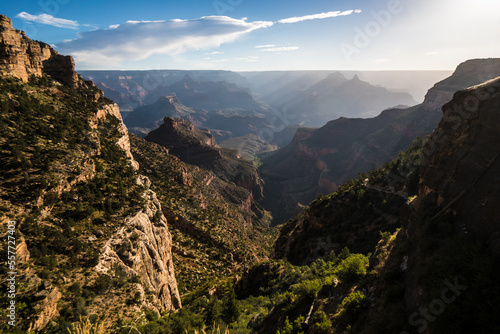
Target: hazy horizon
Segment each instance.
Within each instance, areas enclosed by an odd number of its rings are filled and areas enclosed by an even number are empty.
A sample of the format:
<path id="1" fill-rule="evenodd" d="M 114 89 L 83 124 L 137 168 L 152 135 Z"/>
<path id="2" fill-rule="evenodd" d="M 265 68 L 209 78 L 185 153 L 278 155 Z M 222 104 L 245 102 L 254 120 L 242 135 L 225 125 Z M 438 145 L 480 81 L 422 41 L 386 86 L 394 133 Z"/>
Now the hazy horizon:
<path id="1" fill-rule="evenodd" d="M 44 41 L 54 46 L 60 53 L 73 55 L 79 70 L 149 70 L 158 69 L 260 71 L 281 70 L 453 70 L 459 63 L 472 58 L 490 58 L 500 55 L 500 45 L 495 42 L 500 26 L 500 3 L 493 0 L 480 0 L 473 5 L 463 0 L 423 1 L 403 0 L 373 1 L 364 0 L 327 2 L 321 0 L 292 2 L 281 0 L 272 2 L 235 0 L 167 2 L 163 1 L 136 2 L 125 5 L 115 0 L 107 2 L 54 0 L 33 2 L 23 1 L 4 3 L 2 13 L 12 18 L 14 28 L 25 31 L 30 38 Z"/>

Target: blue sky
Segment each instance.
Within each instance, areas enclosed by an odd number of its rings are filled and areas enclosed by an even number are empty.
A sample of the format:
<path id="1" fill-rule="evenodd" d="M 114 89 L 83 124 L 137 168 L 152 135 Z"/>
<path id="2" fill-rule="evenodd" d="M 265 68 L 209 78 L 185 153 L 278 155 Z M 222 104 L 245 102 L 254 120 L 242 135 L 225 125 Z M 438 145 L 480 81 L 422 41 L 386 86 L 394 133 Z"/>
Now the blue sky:
<path id="1" fill-rule="evenodd" d="M 49 43 L 62 53 L 74 55 L 78 69 L 216 69 L 241 70 L 349 70 L 454 69 L 459 63 L 471 58 L 500 57 L 500 0 L 490 0 L 367 0 L 340 1 L 330 0 L 212 0 L 156 1 L 37 0 L 31 1 L 3 1 L 0 12 L 10 17 L 15 28 L 26 31 L 29 37 Z"/>

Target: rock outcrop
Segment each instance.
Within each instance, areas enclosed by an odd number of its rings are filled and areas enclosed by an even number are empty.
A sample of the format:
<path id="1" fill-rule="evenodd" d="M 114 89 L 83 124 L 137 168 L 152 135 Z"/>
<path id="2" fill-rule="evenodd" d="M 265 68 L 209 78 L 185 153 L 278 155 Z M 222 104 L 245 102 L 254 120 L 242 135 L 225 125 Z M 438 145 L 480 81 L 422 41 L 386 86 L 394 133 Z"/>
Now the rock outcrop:
<path id="1" fill-rule="evenodd" d="M 169 153 L 178 157 L 184 162 L 203 168 L 212 172 L 223 181 L 233 182 L 238 186 L 244 188 L 252 193 L 253 197 L 249 200 L 253 201 L 261 198 L 263 193 L 263 183 L 256 166 L 252 161 L 240 159 L 239 153 L 233 149 L 225 149 L 217 147 L 215 139 L 210 130 L 198 129 L 190 122 L 183 119 L 174 119 L 170 117 L 164 117 L 164 123 L 158 129 L 151 131 L 145 139 L 150 142 L 156 143 L 168 149 Z"/>
<path id="2" fill-rule="evenodd" d="M 163 146 L 167 148 L 171 154 L 175 155 L 185 162 L 199 166 L 211 165 L 214 161 L 222 158 L 222 153 L 215 146 L 215 139 L 209 130 L 203 130 L 195 128 L 191 122 L 181 119 L 174 119 L 170 117 L 164 117 L 164 123 L 158 129 L 151 131 L 145 139 Z"/>
<path id="3" fill-rule="evenodd" d="M 143 291 L 148 290 L 153 292 L 153 299 L 148 301 L 145 295 L 141 293 L 141 300 L 143 304 L 160 312 L 171 311 L 182 307 L 175 277 L 171 251 L 172 239 L 167 226 L 167 221 L 162 212 L 161 206 L 154 192 L 148 189 L 144 194 L 146 201 L 145 209 L 131 217 L 127 218 L 123 226 L 108 240 L 103 248 L 99 263 L 96 267 L 97 271 L 106 274 L 117 267 L 124 271 L 129 278 L 139 277 Z M 137 181 L 148 188 L 151 182 L 145 177 L 140 177 Z"/>
<path id="4" fill-rule="evenodd" d="M 443 105 L 451 100 L 455 92 L 465 88 L 483 83 L 500 75 L 500 59 L 494 58 L 489 59 L 475 59 L 469 60 L 459 65 L 456 69 L 453 75 L 435 84 L 428 92 L 422 105 L 422 108 L 428 110 L 433 110 L 440 109 Z"/>
<path id="5" fill-rule="evenodd" d="M 40 312 L 40 313 L 35 321 L 31 323 L 28 331 L 33 331 L 37 332 L 43 330 L 51 320 L 58 316 L 59 312 L 57 306 L 58 301 L 62 298 L 62 294 L 57 287 L 48 287 L 35 295 L 36 298 L 42 298 L 41 302 L 37 303 L 36 307 Z"/>
<path id="6" fill-rule="evenodd" d="M 443 118 L 424 147 L 424 161 L 421 167 L 421 197 L 439 206 L 441 210 L 436 216 L 449 212 L 455 217 L 457 225 L 465 232 L 487 244 L 494 253 L 500 254 L 500 224 L 498 206 L 500 199 L 499 191 L 500 187 L 500 77 L 486 83 L 457 92 L 451 101 L 443 106 Z"/>
<path id="7" fill-rule="evenodd" d="M 50 76 L 57 81 L 74 88 L 77 87 L 79 80 L 78 76 L 74 69 L 75 65 L 72 57 L 61 55 L 47 44 L 29 39 L 24 33 L 12 27 L 12 21 L 4 15 L 0 15 L 0 72 L 4 74 L 9 74 L 21 79 L 26 82 L 31 75 L 40 76 L 44 73 Z"/>

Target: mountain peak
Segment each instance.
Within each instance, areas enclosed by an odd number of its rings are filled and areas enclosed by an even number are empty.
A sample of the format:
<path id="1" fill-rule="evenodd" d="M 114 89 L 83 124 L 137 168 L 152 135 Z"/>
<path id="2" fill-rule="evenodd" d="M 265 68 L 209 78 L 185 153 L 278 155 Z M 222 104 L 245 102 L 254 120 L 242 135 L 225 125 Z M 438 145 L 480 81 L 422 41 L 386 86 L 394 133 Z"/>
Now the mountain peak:
<path id="1" fill-rule="evenodd" d="M 361 81 L 358 76 L 356 73 L 352 79 L 352 81 L 356 81 L 354 82 L 359 81 L 357 82 Z"/>

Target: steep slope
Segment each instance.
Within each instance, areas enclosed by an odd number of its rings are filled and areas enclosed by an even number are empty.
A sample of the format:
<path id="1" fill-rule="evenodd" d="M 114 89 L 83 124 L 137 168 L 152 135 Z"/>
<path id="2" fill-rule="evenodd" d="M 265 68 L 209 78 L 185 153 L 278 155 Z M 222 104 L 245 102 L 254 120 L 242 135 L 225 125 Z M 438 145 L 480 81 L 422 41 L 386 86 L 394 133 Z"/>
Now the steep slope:
<path id="1" fill-rule="evenodd" d="M 81 316 L 107 314 L 106 318 L 99 319 L 107 329 L 120 317 L 124 323 L 134 320 L 144 321 L 146 312 L 169 312 L 181 307 L 172 261 L 171 239 L 166 220 L 155 194 L 149 188 L 151 182 L 137 172 L 138 166 L 131 153 L 129 138 L 117 106 L 103 97 L 103 93 L 90 82 L 80 79 L 74 70 L 72 58 L 59 55 L 45 44 L 31 40 L 13 28 L 8 18 L 0 15 L 0 125 L 1 129 L 0 152 L 2 175 L 0 182 L 0 218 L 3 225 L 15 220 L 15 237 L 18 242 L 16 290 L 17 316 L 15 322 L 19 331 L 54 332 L 63 331 Z M 7 242 L 2 242 L 2 254 L 7 255 Z M 2 307 L 6 307 L 7 299 L 2 298 Z M 6 268 L 2 267 L 2 275 L 6 274 Z M 1 288 L 8 289 L 4 281 Z"/>
<path id="2" fill-rule="evenodd" d="M 358 173 L 381 167 L 383 163 L 395 157 L 401 150 L 405 150 L 417 136 L 425 136 L 431 133 L 441 118 L 440 106 L 450 100 L 454 91 L 478 84 L 485 78 L 490 79 L 500 75 L 500 59 L 480 59 L 467 61 L 460 65 L 452 76 L 438 83 L 430 89 L 423 104 L 406 109 L 392 109 L 383 111 L 378 117 L 366 119 L 357 119 L 341 118 L 330 122 L 321 128 L 313 131 L 299 128 L 292 143 L 272 154 L 262 158 L 264 165 L 260 170 L 267 186 L 264 206 L 274 213 L 280 208 L 282 215 L 274 215 L 278 222 L 282 222 L 298 212 L 300 205 L 312 201 L 317 194 L 326 194 L 332 192 L 345 180 L 355 177 Z"/>
<path id="3" fill-rule="evenodd" d="M 410 214 L 406 204 L 408 197 L 416 194 L 415 185 L 418 181 L 418 173 L 415 172 L 421 160 L 422 139 L 418 138 L 408 150 L 379 170 L 373 170 L 367 174 L 363 174 L 342 184 L 335 193 L 324 196 L 320 196 L 307 207 L 303 214 L 289 221 L 281 227 L 279 237 L 275 244 L 274 257 L 279 259 L 284 258 L 296 265 L 307 264 L 316 259 L 327 256 L 332 250 L 338 251 L 347 246 L 352 251 L 366 254 L 374 249 L 380 238 L 379 231 L 395 231 Z"/>

